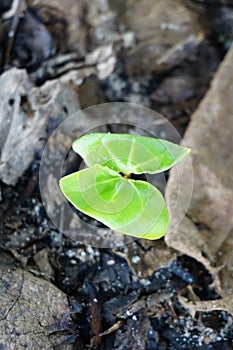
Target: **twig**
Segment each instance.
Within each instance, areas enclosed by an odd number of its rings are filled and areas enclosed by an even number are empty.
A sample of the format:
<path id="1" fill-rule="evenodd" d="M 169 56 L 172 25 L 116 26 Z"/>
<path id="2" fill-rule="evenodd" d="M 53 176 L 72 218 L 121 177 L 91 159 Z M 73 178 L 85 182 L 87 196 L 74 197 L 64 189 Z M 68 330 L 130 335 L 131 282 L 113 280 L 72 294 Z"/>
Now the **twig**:
<path id="1" fill-rule="evenodd" d="M 10 55 L 15 37 L 15 34 L 17 30 L 20 19 L 20 14 L 23 8 L 24 0 L 13 0 L 13 3 L 11 8 L 5 15 L 4 13 L 3 19 L 8 19 L 12 17 L 12 21 L 10 29 L 8 33 L 8 40 L 5 54 L 4 67 L 5 68 L 7 67 L 10 61 Z"/>

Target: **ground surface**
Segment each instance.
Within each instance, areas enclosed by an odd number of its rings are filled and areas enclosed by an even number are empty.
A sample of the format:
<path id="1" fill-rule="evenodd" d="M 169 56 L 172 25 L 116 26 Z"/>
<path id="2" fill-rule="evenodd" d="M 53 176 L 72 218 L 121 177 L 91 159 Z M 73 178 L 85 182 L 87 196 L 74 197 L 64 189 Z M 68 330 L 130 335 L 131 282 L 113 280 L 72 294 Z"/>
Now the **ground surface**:
<path id="1" fill-rule="evenodd" d="M 233 21 L 233 5 L 231 0 L 198 1 L 194 0 L 132 0 L 122 1 L 100 0 L 90 1 L 84 0 L 50 1 L 50 7 L 43 1 L 19 1 L 3 0 L 0 5 L 1 22 L 0 33 L 0 62 L 1 66 L 0 87 L 0 299 L 0 349 L 80 349 L 127 350 L 232 349 L 233 319 L 232 289 L 233 285 L 232 267 L 233 159 L 232 127 L 233 103 L 233 53 L 231 48 Z M 194 189 L 190 206 L 183 222 L 163 239 L 156 241 L 139 240 L 126 244 L 124 238 L 115 236 L 95 222 L 91 233 L 81 229 L 73 238 L 82 236 L 82 243 L 90 242 L 94 231 L 95 239 L 105 232 L 109 247 L 104 249 L 86 245 L 65 235 L 50 221 L 42 204 L 39 186 L 39 167 L 43 149 L 53 130 L 69 116 L 81 109 L 101 103 L 119 101 L 145 105 L 163 114 L 178 130 L 192 150 L 192 165 L 194 176 Z M 176 193 L 177 172 L 171 171 L 167 187 L 158 178 L 158 185 L 166 195 L 168 205 L 172 206 Z M 50 146 L 58 157 L 72 143 L 72 136 L 66 130 L 53 140 Z M 55 177 L 51 175 L 46 184 L 53 199 L 50 204 L 51 212 L 59 203 Z M 180 169 L 183 199 L 186 196 L 190 175 L 184 162 Z M 65 162 L 66 173 L 75 170 L 77 160 L 70 153 Z M 87 113 L 80 121 L 79 134 L 91 127 Z M 99 114 L 100 125 L 112 123 L 118 117 Z M 178 219 L 183 209 L 181 200 L 172 219 Z M 152 133 L 155 127 L 151 119 L 146 126 Z M 133 123 L 144 122 L 134 115 Z M 52 170 L 47 163 L 47 175 Z M 132 127 L 129 132 L 138 132 Z"/>

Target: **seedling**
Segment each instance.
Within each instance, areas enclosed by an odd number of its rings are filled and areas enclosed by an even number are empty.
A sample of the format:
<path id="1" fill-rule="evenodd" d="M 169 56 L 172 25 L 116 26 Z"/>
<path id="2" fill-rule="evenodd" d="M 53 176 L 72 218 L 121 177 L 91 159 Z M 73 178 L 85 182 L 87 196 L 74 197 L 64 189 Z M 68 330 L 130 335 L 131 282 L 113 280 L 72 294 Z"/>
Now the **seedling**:
<path id="1" fill-rule="evenodd" d="M 132 179 L 132 174 L 156 174 L 169 169 L 188 155 L 191 150 L 164 140 L 137 135 L 100 133 L 93 133 L 79 138 L 72 145 L 74 151 L 83 158 L 87 168 L 63 177 L 60 181 L 60 188 L 67 199 L 80 211 L 98 220 L 117 232 L 137 237 L 153 240 L 164 236 L 168 230 L 169 224 L 169 214 L 163 196 L 156 187 L 145 181 Z"/>

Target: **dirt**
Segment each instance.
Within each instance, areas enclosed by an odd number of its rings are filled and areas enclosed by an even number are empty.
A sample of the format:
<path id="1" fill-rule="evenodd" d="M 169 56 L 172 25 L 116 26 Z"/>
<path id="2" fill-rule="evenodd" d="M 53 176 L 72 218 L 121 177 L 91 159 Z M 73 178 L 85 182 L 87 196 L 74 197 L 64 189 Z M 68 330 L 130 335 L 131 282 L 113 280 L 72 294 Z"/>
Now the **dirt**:
<path id="1" fill-rule="evenodd" d="M 232 75 L 230 46 L 232 41 L 233 9 L 231 1 L 162 0 L 120 1 L 68 1 L 69 6 L 65 6 L 63 1 L 53 1 L 48 7 L 45 1 L 18 1 L 4 0 L 0 5 L 0 63 L 1 67 L 0 102 L 0 294 L 0 349 L 79 349 L 128 350 L 233 349 L 232 262 L 232 187 L 231 96 Z M 106 248 L 97 248 L 96 244 L 86 245 L 76 239 L 77 234 L 91 237 L 91 233 L 82 227 L 72 236 L 68 236 L 51 222 L 42 202 L 39 179 L 39 169 L 44 148 L 51 134 L 60 124 L 77 111 L 103 102 L 121 102 L 141 104 L 159 112 L 172 123 L 193 149 L 195 184 L 190 209 L 175 236 L 169 233 L 165 240 L 151 241 L 141 240 L 127 241 L 125 237 L 117 236 L 89 218 L 81 218 L 91 223 L 95 238 L 104 233 L 105 242 L 116 243 Z M 72 139 L 90 127 L 93 116 L 91 111 L 81 116 L 78 130 L 64 128 L 49 145 L 54 158 L 53 168 L 57 166 L 59 155 L 69 149 Z M 133 124 L 142 123 L 150 132 L 154 131 L 153 117 L 143 120 L 143 114 L 123 114 L 120 120 L 114 107 L 111 119 L 101 107 L 95 117 L 100 124 L 112 124 L 113 132 L 119 132 L 116 120 L 122 122 L 121 131 L 125 129 L 124 119 L 130 117 Z M 50 210 L 55 210 L 61 204 L 56 179 L 48 163 L 47 168 Z M 173 201 L 175 174 L 171 173 L 168 188 L 160 177 L 155 180 L 161 191 L 166 192 L 169 204 Z M 76 170 L 78 160 L 70 151 L 63 170 L 67 172 Z M 188 183 L 190 177 L 185 167 L 181 172 Z M 138 133 L 139 129 L 132 127 L 129 132 Z"/>

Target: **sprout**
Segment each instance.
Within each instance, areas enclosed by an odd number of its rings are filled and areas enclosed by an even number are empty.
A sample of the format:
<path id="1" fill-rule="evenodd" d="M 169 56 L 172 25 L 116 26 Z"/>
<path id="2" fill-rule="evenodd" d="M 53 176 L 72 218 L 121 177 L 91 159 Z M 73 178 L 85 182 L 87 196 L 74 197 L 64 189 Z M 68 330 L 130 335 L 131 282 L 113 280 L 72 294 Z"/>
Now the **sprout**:
<path id="1" fill-rule="evenodd" d="M 165 201 L 159 190 L 149 183 L 141 180 L 135 180 L 131 178 L 131 174 L 142 174 L 146 173 L 153 174 L 159 173 L 170 168 L 189 154 L 190 150 L 164 140 L 143 136 L 123 134 L 116 134 L 94 133 L 80 137 L 73 144 L 73 150 L 82 156 L 88 168 L 82 170 L 66 176 L 60 180 L 60 188 L 65 196 L 77 209 L 90 216 L 98 220 L 118 232 L 140 238 L 151 239 L 149 240 L 157 239 L 165 235 L 168 230 L 169 224 L 169 216 Z"/>

